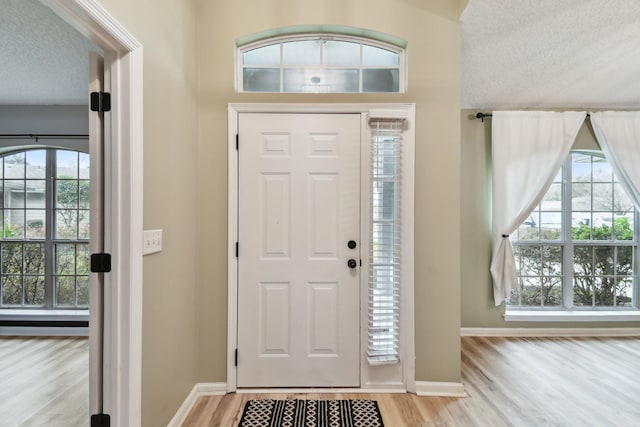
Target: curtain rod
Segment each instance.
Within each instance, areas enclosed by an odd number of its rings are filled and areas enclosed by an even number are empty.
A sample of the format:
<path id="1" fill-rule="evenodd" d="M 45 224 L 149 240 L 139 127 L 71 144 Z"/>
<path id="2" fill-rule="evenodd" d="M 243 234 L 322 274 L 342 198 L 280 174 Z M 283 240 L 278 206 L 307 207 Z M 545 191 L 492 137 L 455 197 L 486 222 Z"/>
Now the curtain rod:
<path id="1" fill-rule="evenodd" d="M 34 139 L 37 143 L 39 139 L 88 139 L 89 135 L 87 134 L 0 134 L 0 139 Z"/>
<path id="2" fill-rule="evenodd" d="M 493 114 L 489 113 L 485 113 L 479 112 L 474 116 L 478 119 L 481 119 L 482 122 L 484 122 L 484 119 L 487 118 L 491 118 Z M 590 117 L 590 113 L 588 113 L 587 112 L 586 117 Z"/>

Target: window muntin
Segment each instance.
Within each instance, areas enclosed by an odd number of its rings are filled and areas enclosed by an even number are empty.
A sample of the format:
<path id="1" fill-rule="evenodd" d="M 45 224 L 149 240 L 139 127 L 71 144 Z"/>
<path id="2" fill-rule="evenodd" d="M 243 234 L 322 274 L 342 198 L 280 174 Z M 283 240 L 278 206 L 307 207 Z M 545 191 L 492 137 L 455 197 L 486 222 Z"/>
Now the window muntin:
<path id="1" fill-rule="evenodd" d="M 636 268 L 638 231 L 636 217 L 637 213 L 605 158 L 600 153 L 588 152 L 572 152 L 539 205 L 523 223 L 512 238 L 520 288 L 513 291 L 508 302 L 508 308 L 594 309 L 601 308 L 613 309 L 637 307 Z M 568 228 L 563 224 L 572 224 Z"/>
<path id="2" fill-rule="evenodd" d="M 2 204 L 0 211 L 3 226 L 0 238 L 0 308 L 88 308 L 89 247 L 89 155 L 85 153 L 50 148 L 17 152 L 0 157 L 0 200 Z"/>
<path id="3" fill-rule="evenodd" d="M 403 90 L 402 74 L 404 51 L 398 47 L 371 40 L 345 36 L 339 37 L 335 35 L 308 35 L 304 36 L 290 36 L 271 39 L 239 48 L 239 92 L 327 93 L 397 93 Z"/>

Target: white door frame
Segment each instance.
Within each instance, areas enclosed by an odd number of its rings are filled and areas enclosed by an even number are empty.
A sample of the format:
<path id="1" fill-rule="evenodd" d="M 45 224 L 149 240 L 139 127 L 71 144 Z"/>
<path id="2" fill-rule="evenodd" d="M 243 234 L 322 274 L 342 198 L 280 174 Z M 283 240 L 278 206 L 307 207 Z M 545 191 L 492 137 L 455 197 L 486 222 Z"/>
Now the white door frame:
<path id="1" fill-rule="evenodd" d="M 143 141 L 142 114 L 143 104 L 142 89 L 142 45 L 97 2 L 92 0 L 40 0 L 65 21 L 104 50 L 106 85 L 111 88 L 112 110 L 105 121 L 105 178 L 105 251 L 112 254 L 112 272 L 105 274 L 104 317 L 104 368 L 103 401 L 104 413 L 111 415 L 111 426 L 136 427 L 141 424 L 141 355 L 143 270 L 142 265 L 143 219 Z"/>
<path id="2" fill-rule="evenodd" d="M 415 104 L 335 104 L 233 103 L 228 105 L 228 278 L 227 383 L 227 392 L 237 391 L 237 369 L 235 365 L 236 357 L 238 324 L 237 320 L 238 308 L 238 259 L 236 255 L 236 243 L 238 239 L 238 152 L 236 148 L 236 136 L 238 132 L 238 114 L 243 113 L 358 113 L 362 115 L 361 124 L 361 165 L 368 165 L 369 118 L 406 118 L 408 125 L 403 140 L 403 152 L 407 154 L 403 163 L 403 182 L 402 275 L 403 279 L 401 300 L 400 337 L 401 342 L 400 357 L 403 362 L 402 381 L 386 380 L 383 367 L 381 373 L 365 369 L 366 356 L 361 354 L 361 391 L 391 392 L 408 391 L 415 392 L 415 348 L 414 325 L 414 283 L 413 244 L 414 240 L 413 215 L 415 128 Z M 361 343 L 366 336 L 366 310 L 362 310 L 363 305 L 367 299 L 368 274 L 361 275 Z M 368 228 L 365 214 L 362 223 L 362 231 L 361 235 L 362 247 L 368 247 Z M 369 188 L 368 167 L 363 167 L 361 185 L 363 189 Z M 364 249 L 360 256 L 367 256 Z M 362 197 L 366 197 L 366 191 L 362 191 Z"/>

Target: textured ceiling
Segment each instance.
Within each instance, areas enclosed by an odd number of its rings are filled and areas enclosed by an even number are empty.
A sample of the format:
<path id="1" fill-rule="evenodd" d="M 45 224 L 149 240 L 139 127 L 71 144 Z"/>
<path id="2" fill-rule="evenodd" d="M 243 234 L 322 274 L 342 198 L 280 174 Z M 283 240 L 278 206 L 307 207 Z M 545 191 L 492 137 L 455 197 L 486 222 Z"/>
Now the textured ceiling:
<path id="1" fill-rule="evenodd" d="M 640 109 L 640 0 L 471 0 L 462 15 L 463 54 L 462 61 L 462 108 L 619 108 Z"/>
<path id="2" fill-rule="evenodd" d="M 78 105 L 87 104 L 88 71 L 89 67 L 88 57 L 91 50 L 101 52 L 98 48 L 62 20 L 48 8 L 36 0 L 0 0 L 0 104 L 65 105 Z"/>

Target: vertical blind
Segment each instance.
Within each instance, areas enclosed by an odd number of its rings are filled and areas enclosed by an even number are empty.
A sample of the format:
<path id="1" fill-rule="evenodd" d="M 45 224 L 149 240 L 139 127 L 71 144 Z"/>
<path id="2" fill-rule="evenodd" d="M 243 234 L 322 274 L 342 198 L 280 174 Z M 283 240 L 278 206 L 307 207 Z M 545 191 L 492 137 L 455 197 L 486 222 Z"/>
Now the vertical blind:
<path id="1" fill-rule="evenodd" d="M 400 257 L 401 217 L 401 166 L 403 119 L 371 119 L 370 124 L 371 128 L 370 225 L 369 299 L 368 340 L 368 362 L 372 365 L 395 363 L 399 362 Z"/>

